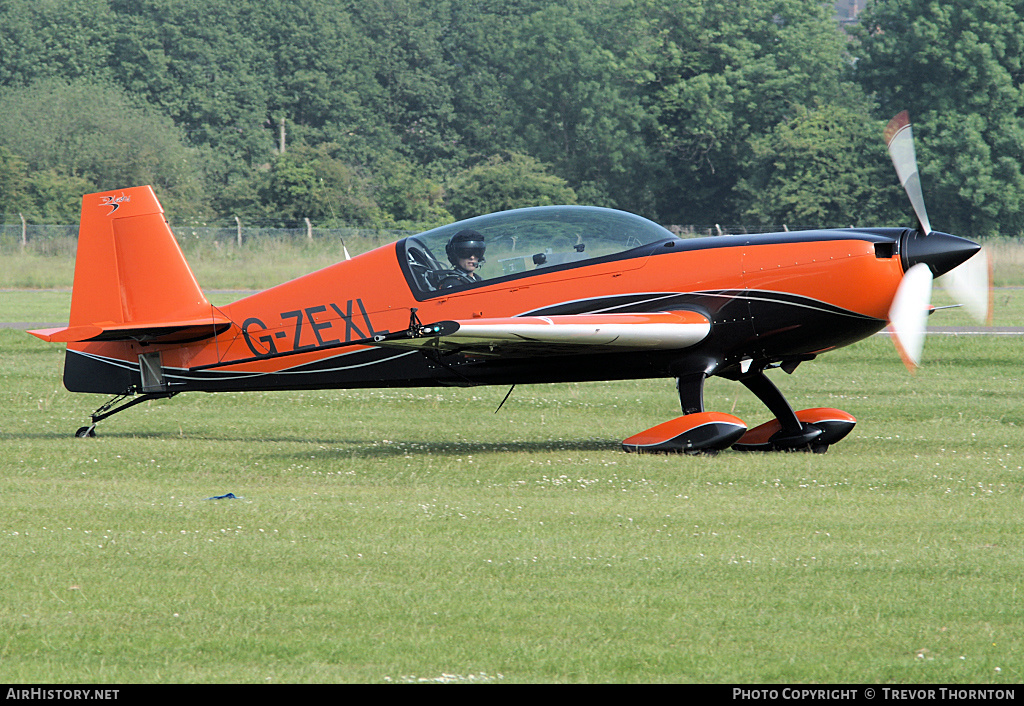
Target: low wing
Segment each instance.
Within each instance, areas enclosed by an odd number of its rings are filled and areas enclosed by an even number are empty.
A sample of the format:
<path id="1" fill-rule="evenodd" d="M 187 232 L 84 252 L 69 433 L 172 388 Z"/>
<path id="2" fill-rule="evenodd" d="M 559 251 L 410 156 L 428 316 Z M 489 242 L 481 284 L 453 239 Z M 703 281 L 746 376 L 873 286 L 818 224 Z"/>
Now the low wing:
<path id="1" fill-rule="evenodd" d="M 710 331 L 710 321 L 705 315 L 692 311 L 656 312 L 655 313 L 564 315 L 541 317 L 484 318 L 456 321 L 444 321 L 420 327 L 418 336 L 411 336 L 406 332 L 375 337 L 371 344 L 383 347 L 430 350 L 488 357 L 525 357 L 539 355 L 560 355 L 688 348 L 704 340 Z"/>

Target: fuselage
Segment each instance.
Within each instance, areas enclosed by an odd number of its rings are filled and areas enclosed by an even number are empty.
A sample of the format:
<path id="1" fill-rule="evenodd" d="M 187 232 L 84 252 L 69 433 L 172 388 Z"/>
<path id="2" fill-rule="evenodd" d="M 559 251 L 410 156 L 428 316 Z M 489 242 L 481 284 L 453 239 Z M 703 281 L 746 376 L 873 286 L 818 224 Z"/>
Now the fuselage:
<path id="1" fill-rule="evenodd" d="M 682 239 L 662 230 L 643 237 L 644 242 L 606 254 L 571 243 L 520 256 L 513 239 L 511 255 L 483 267 L 495 269 L 480 283 L 449 290 L 431 290 L 413 252 L 441 241 L 420 235 L 394 243 L 216 309 L 233 323 L 216 336 L 190 341 L 128 341 L 69 343 L 65 381 L 70 390 L 117 393 L 140 384 L 140 356 L 157 354 L 167 392 L 530 383 L 675 376 L 692 371 L 726 375 L 744 365 L 803 360 L 869 336 L 885 326 L 888 309 L 904 271 L 900 248 L 908 233 L 902 229 L 846 229 Z M 482 318 L 595 313 L 659 312 L 675 310 L 699 311 L 711 320 L 711 332 L 702 343 L 682 350 L 491 359 L 462 355 L 434 356 L 349 343 L 407 329 L 414 314 L 422 322 Z"/>

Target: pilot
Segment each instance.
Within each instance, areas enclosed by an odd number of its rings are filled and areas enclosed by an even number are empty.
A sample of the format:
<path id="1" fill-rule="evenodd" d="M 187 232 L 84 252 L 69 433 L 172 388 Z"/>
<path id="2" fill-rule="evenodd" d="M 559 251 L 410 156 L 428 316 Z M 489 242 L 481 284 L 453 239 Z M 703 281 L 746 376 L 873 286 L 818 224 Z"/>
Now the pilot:
<path id="1" fill-rule="evenodd" d="M 458 232 L 448 242 L 445 249 L 449 262 L 453 265 L 454 269 L 443 273 L 438 288 L 448 288 L 470 283 L 480 282 L 481 278 L 476 271 L 484 262 L 485 240 L 483 235 L 475 231 L 466 229 Z"/>

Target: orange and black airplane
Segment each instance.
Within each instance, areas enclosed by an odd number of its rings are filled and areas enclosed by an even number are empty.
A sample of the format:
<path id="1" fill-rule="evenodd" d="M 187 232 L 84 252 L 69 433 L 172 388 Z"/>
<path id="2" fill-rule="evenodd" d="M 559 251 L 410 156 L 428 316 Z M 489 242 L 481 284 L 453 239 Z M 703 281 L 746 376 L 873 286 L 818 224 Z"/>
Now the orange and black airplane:
<path id="1" fill-rule="evenodd" d="M 933 278 L 956 268 L 980 250 L 975 242 L 931 230 L 924 209 L 909 123 L 904 112 L 890 123 L 887 133 L 892 158 L 918 217 L 919 228 L 851 228 L 683 239 L 640 216 L 603 208 L 571 206 L 529 208 L 484 215 L 408 237 L 224 306 L 212 306 L 197 283 L 149 186 L 84 196 L 69 325 L 30 332 L 43 340 L 67 343 L 63 382 L 69 391 L 114 394 L 75 435 L 94 436 L 96 423 L 141 402 L 191 392 L 344 388 L 496 385 L 645 378 L 676 378 L 683 415 L 622 441 L 625 450 L 712 453 L 723 449 L 823 451 L 849 433 L 856 420 L 844 411 L 823 408 L 795 411 L 765 373 L 776 366 L 791 374 L 799 364 L 890 327 L 906 360 L 915 365 L 920 355 Z M 734 415 L 704 410 L 704 380 L 715 375 L 742 383 L 765 404 L 775 419 L 752 429 Z"/>

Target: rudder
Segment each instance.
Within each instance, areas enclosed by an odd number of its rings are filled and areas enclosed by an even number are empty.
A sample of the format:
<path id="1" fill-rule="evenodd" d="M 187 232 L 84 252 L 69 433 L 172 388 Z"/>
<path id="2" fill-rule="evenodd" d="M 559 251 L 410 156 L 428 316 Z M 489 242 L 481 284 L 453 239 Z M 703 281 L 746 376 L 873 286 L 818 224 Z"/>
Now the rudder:
<path id="1" fill-rule="evenodd" d="M 84 195 L 83 200 L 69 325 L 73 327 L 97 324 L 124 324 L 182 320 L 209 317 L 210 307 L 163 215 L 163 209 L 149 185 L 121 190 Z"/>

